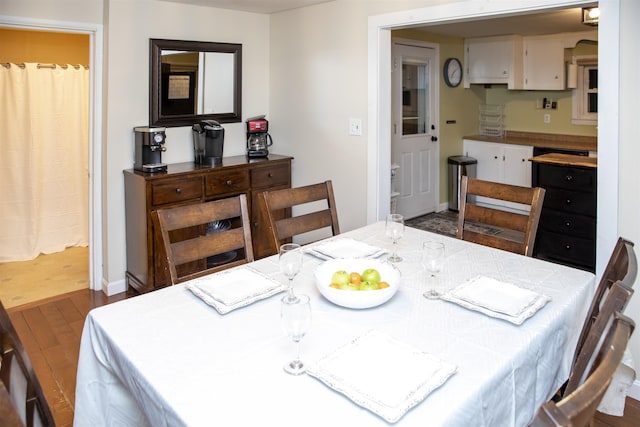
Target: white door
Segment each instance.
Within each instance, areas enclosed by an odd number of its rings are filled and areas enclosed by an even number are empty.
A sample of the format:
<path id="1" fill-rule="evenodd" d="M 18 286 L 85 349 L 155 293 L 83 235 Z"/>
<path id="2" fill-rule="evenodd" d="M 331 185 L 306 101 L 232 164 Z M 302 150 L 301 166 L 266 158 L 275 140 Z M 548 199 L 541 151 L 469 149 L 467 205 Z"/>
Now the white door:
<path id="1" fill-rule="evenodd" d="M 423 47 L 409 45 L 395 41 L 392 50 L 393 59 L 392 80 L 392 119 L 391 154 L 391 167 L 396 169 L 393 181 L 392 196 L 396 212 L 401 214 L 406 218 L 411 218 L 435 211 L 437 206 L 439 185 L 438 181 L 439 153 L 436 110 L 438 69 L 437 46 Z"/>

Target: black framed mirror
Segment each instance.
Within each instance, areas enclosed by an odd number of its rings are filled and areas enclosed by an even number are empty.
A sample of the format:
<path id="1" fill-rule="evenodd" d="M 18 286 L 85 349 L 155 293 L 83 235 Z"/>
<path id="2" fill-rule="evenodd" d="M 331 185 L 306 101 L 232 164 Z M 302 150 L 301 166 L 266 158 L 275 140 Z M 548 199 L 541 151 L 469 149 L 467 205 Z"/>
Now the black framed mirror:
<path id="1" fill-rule="evenodd" d="M 242 76 L 242 44 L 155 39 L 150 39 L 150 126 L 174 127 L 191 125 L 201 120 L 213 119 L 221 123 L 241 122 Z"/>

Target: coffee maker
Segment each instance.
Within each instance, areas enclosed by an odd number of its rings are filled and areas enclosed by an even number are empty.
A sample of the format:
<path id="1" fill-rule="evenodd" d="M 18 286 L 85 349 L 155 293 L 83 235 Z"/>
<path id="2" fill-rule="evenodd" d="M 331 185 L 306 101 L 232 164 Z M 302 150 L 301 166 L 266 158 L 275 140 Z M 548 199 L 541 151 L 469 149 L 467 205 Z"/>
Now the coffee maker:
<path id="1" fill-rule="evenodd" d="M 161 161 L 161 153 L 166 150 L 165 144 L 166 140 L 165 127 L 135 127 L 134 169 L 146 172 L 162 172 L 167 170 L 167 165 Z"/>
<path id="2" fill-rule="evenodd" d="M 214 166 L 222 163 L 225 130 L 216 120 L 204 120 L 199 123 L 194 124 L 192 127 L 193 141 L 194 145 L 195 163 L 205 165 Z"/>
<path id="3" fill-rule="evenodd" d="M 272 139 L 268 131 L 268 122 L 263 115 L 250 118 L 246 120 L 247 128 L 247 155 L 249 158 L 260 157 L 267 157 L 269 153 L 268 149 L 273 143 Z"/>

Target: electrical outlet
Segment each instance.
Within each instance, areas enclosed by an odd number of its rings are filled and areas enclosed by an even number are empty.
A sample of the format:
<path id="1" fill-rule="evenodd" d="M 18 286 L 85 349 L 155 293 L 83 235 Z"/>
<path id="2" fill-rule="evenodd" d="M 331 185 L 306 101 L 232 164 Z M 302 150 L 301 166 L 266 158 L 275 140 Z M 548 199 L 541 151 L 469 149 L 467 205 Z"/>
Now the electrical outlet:
<path id="1" fill-rule="evenodd" d="M 349 134 L 354 136 L 358 136 L 362 135 L 362 123 L 361 119 L 351 118 L 349 121 Z"/>
<path id="2" fill-rule="evenodd" d="M 550 123 L 551 121 L 550 114 L 544 114 L 543 119 L 544 123 Z"/>

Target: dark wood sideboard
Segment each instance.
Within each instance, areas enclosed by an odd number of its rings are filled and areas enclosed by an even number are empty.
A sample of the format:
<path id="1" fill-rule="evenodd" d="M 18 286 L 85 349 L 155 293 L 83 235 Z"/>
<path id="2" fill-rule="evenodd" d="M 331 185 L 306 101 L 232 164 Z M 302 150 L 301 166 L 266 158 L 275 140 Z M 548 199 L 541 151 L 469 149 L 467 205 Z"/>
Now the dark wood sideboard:
<path id="1" fill-rule="evenodd" d="M 532 185 L 545 188 L 546 192 L 538 228 L 534 250 L 534 256 L 540 258 L 583 269 L 594 272 L 596 259 L 596 217 L 597 195 L 597 159 L 595 158 L 554 153 L 533 157 Z"/>
<path id="2" fill-rule="evenodd" d="M 127 271 L 126 275 L 127 287 L 141 293 L 167 286 L 169 282 L 166 275 L 166 262 L 163 258 L 164 251 L 152 225 L 151 213 L 156 209 L 199 203 L 243 194 L 247 195 L 251 219 L 251 227 L 254 255 L 256 259 L 272 255 L 267 232 L 260 210 L 257 197 L 260 192 L 291 187 L 291 161 L 293 157 L 271 154 L 267 158 L 249 159 L 245 156 L 224 157 L 221 165 L 211 166 L 199 165 L 191 162 L 174 164 L 169 164 L 167 172 L 150 174 L 131 169 L 124 171 L 125 194 Z M 290 211 L 282 214 L 290 216 Z"/>

